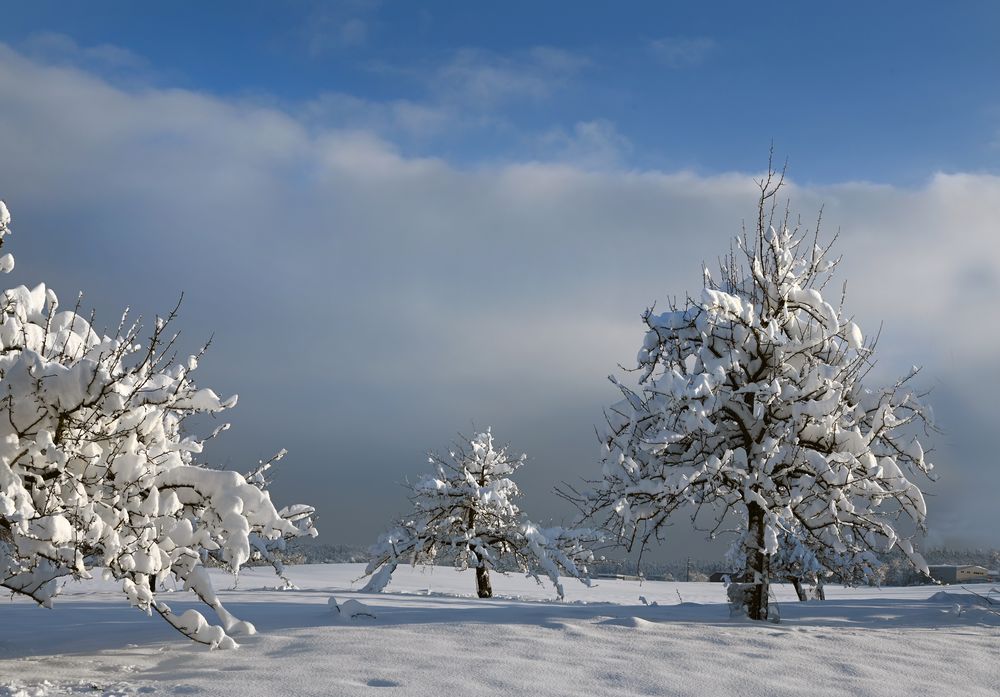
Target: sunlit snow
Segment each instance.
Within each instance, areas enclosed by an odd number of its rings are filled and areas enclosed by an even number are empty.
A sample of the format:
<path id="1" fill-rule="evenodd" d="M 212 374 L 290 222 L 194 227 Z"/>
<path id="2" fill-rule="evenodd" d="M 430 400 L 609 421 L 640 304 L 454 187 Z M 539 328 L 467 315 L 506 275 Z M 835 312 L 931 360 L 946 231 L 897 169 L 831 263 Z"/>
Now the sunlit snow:
<path id="1" fill-rule="evenodd" d="M 482 694 L 525 695 L 849 695 L 952 694 L 959 684 L 963 695 L 996 697 L 996 654 L 1000 639 L 1000 617 L 960 587 L 858 588 L 827 587 L 827 601 L 798 603 L 789 586 L 774 586 L 782 619 L 778 625 L 730 619 L 722 584 L 596 580 L 593 588 L 566 583 L 567 601 L 556 602 L 552 588 L 518 576 L 494 578 L 495 599 L 476 599 L 474 573 L 438 566 L 423 571 L 401 566 L 384 594 L 358 594 L 363 564 L 331 564 L 289 568 L 298 590 L 274 590 L 275 578 L 270 569 L 246 569 L 235 591 L 230 577 L 215 569 L 211 572 L 226 606 L 255 624 L 260 633 L 242 638 L 236 651 L 209 651 L 119 602 L 120 586 L 97 580 L 69 584 L 51 612 L 19 599 L 0 607 L 0 626 L 18 629 L 0 634 L 0 695 L 124 695 L 157 694 L 214 695 L 368 695 L 376 687 L 395 695 L 424 696 Z M 190 594 L 178 593 L 172 603 L 179 611 L 195 605 Z M 336 612 L 329 599 L 352 612 Z M 985 593 L 989 586 L 969 586 Z"/>

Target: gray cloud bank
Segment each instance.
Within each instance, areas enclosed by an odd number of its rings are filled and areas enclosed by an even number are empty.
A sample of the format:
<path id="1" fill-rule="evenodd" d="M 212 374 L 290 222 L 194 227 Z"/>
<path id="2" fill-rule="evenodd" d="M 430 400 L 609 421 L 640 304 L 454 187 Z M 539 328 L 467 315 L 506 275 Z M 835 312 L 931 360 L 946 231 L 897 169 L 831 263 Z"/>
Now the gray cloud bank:
<path id="1" fill-rule="evenodd" d="M 457 432 L 488 425 L 531 458 L 522 478 L 527 512 L 537 519 L 571 514 L 550 492 L 553 484 L 598 473 L 594 426 L 616 394 L 604 377 L 633 361 L 642 333 L 639 317 L 646 305 L 700 288 L 700 262 L 713 263 L 753 211 L 755 187 L 750 173 L 703 176 L 694 173 L 589 169 L 577 159 L 457 167 L 442 159 L 403 157 L 387 135 L 325 124 L 270 107 L 176 89 L 113 85 L 92 72 L 41 62 L 0 46 L 0 195 L 13 211 L 15 235 L 8 241 L 19 262 L 10 283 L 48 282 L 68 304 L 80 289 L 109 326 L 126 304 L 148 316 L 169 309 L 181 291 L 187 294 L 179 325 L 190 350 L 214 333 L 214 347 L 199 371 L 201 384 L 241 395 L 231 430 L 212 445 L 207 456 L 237 469 L 284 446 L 290 451 L 276 482 L 275 497 L 317 504 L 325 537 L 332 542 L 367 543 L 407 504 L 399 482 L 424 470 L 427 449 L 444 449 Z M 991 427 L 997 416 L 1000 277 L 1000 177 L 939 173 L 917 190 L 854 182 L 820 187 L 788 186 L 793 205 L 810 222 L 822 205 L 827 232 L 839 229 L 849 307 L 867 333 L 884 323 L 877 379 L 886 380 L 922 363 L 945 434 L 934 439 L 940 482 L 928 485 L 932 544 L 998 546 L 994 522 L 1000 482 Z M 665 554 L 699 553 L 700 539 L 681 518 Z"/>

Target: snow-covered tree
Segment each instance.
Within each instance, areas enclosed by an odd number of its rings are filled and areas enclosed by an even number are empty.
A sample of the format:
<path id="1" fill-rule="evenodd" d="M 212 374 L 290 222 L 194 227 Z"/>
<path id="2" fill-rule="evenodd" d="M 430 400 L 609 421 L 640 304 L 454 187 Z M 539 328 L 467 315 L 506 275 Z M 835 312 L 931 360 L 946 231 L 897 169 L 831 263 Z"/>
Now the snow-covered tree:
<path id="1" fill-rule="evenodd" d="M 559 574 L 575 577 L 589 586 L 587 565 L 594 559 L 590 546 L 596 539 L 590 530 L 573 530 L 559 527 L 541 528 L 529 521 L 515 503 L 521 492 L 510 477 L 525 461 L 525 455 L 512 457 L 506 447 L 496 448 L 491 431 L 486 430 L 458 446 L 445 457 L 430 455 L 435 472 L 420 479 L 412 487 L 413 513 L 401 520 L 372 547 L 365 575 L 373 575 L 363 590 L 375 593 L 385 588 L 399 563 L 432 564 L 441 557 L 447 557 L 460 569 L 475 568 L 478 596 L 484 598 L 493 596 L 489 573 L 509 563 L 541 583 L 541 576 L 549 577 L 561 599 L 564 593 Z"/>
<path id="2" fill-rule="evenodd" d="M 197 388 L 191 378 L 199 356 L 175 361 L 174 335 L 167 333 L 176 311 L 156 321 L 146 345 L 139 343 L 141 327 L 123 315 L 114 336 L 101 335 L 78 309 L 60 312 L 56 295 L 43 284 L 30 290 L 23 286 L 3 291 L 0 307 L 0 586 L 50 607 L 66 578 L 87 579 L 97 569 L 120 582 L 129 603 L 150 614 L 154 611 L 187 637 L 215 648 L 235 647 L 229 633 L 253 633 L 253 626 L 232 616 L 217 598 L 204 565 L 212 558 L 236 574 L 248 560 L 263 559 L 281 568 L 274 554 L 286 538 L 313 533 L 311 507 L 299 505 L 276 510 L 266 489 L 268 461 L 249 474 L 207 468 L 196 461 L 205 440 L 187 432 L 184 421 L 192 414 L 215 414 L 234 406 L 237 398 L 221 399 L 211 390 Z M 197 610 L 175 614 L 156 592 L 171 577 L 215 610 L 223 626 L 210 625 Z M 9 231 L 10 215 L 0 201 L 0 246 Z M 14 265 L 10 254 L 0 257 L 0 269 L 8 273 Z"/>
<path id="3" fill-rule="evenodd" d="M 784 176 L 770 170 L 761 182 L 755 234 L 737 237 L 735 250 L 722 264 L 718 283 L 706 272 L 702 294 L 660 314 L 648 309 L 643 318 L 648 332 L 638 356 L 638 383 L 631 387 L 611 377 L 625 398 L 607 411 L 608 426 L 603 445 L 603 478 L 577 500 L 589 514 L 602 516 L 627 545 L 659 538 L 671 515 L 680 509 L 716 515 L 713 534 L 734 520 L 741 524 L 732 559 L 753 577 L 747 588 L 736 589 L 751 619 L 768 618 L 768 587 L 776 557 L 782 574 L 792 568 L 815 574 L 817 567 L 847 582 L 863 580 L 879 564 L 876 554 L 898 546 L 919 569 L 927 567 L 909 539 L 924 526 L 926 510 L 923 494 L 908 477 L 931 470 L 915 431 L 928 425 L 928 412 L 908 386 L 917 369 L 890 386 L 869 390 L 861 382 L 873 364 L 875 341 L 865 341 L 859 327 L 822 294 L 838 262 L 818 242 L 818 229 L 810 235 L 789 224 L 789 215 L 775 216 L 775 198 Z"/>

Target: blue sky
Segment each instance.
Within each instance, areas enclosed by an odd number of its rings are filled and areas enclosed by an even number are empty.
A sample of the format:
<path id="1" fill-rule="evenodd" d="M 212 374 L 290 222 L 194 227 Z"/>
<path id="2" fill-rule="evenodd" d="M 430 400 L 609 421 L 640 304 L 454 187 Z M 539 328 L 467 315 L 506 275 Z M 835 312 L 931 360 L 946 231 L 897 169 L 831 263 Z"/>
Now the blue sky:
<path id="1" fill-rule="evenodd" d="M 502 3 L 231 3 L 34 3 L 9 4 L 0 25 L 0 192 L 14 215 L 15 284 L 50 283 L 66 302 L 82 289 L 100 317 L 116 318 L 126 304 L 150 318 L 186 294 L 180 322 L 190 351 L 214 334 L 213 349 L 199 367 L 200 383 L 241 397 L 230 431 L 209 448 L 210 460 L 238 468 L 287 447 L 275 496 L 316 503 L 327 540 L 365 545 L 407 504 L 399 482 L 424 470 L 426 450 L 446 448 L 457 432 L 486 426 L 530 457 L 521 479 L 527 513 L 543 521 L 569 515 L 550 492 L 555 483 L 596 475 L 598 454 L 593 428 L 616 393 L 604 378 L 635 359 L 646 306 L 699 288 L 702 264 L 723 254 L 756 202 L 753 178 L 765 166 L 769 144 L 790 161 L 789 198 L 807 222 L 823 207 L 828 233 L 841 230 L 842 275 L 849 283 L 848 306 L 867 333 L 884 326 L 875 381 L 889 380 L 920 363 L 945 433 L 934 442 L 941 481 L 929 485 L 932 544 L 1000 546 L 993 521 L 1000 476 L 989 432 L 1000 388 L 996 308 L 1000 300 L 1000 53 L 994 37 L 1000 14 L 997 4 L 857 3 L 822 9 L 803 3 L 746 7 L 742 4 Z M 712 556 L 681 518 L 664 554 Z"/>
<path id="2" fill-rule="evenodd" d="M 101 66 L 111 76 L 299 107 L 329 93 L 382 104 L 396 102 L 426 109 L 424 126 L 385 124 L 405 153 L 441 155 L 461 164 L 551 156 L 577 135 L 577 124 L 599 123 L 622 164 L 641 168 L 690 169 L 704 173 L 755 169 L 771 139 L 794 156 L 799 179 L 820 184 L 855 179 L 915 185 L 937 171 L 996 171 L 1000 149 L 1000 52 L 995 49 L 1000 10 L 995 3 L 926 3 L 898 2 L 842 4 L 788 3 L 761 8 L 747 3 L 575 3 L 383 3 L 358 1 L 335 3 L 162 3 L 137 9 L 134 3 L 16 3 L 7 9 L 0 37 L 16 47 L 34 34 L 60 33 L 87 47 L 112 46 L 132 51 L 134 60 Z M 316 118 L 331 125 L 344 117 L 343 106 Z"/>

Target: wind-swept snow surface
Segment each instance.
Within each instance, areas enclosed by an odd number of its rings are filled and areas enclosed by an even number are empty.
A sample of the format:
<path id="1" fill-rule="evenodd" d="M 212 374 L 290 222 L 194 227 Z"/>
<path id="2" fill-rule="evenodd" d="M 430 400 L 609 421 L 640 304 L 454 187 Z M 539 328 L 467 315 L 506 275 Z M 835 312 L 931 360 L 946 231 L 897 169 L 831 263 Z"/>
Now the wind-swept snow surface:
<path id="1" fill-rule="evenodd" d="M 1000 617 L 960 587 L 856 589 L 828 588 L 828 601 L 800 603 L 789 586 L 774 586 L 782 618 L 780 625 L 730 619 L 722 584 L 597 580 L 592 588 L 566 584 L 567 601 L 555 602 L 553 590 L 517 576 L 495 578 L 494 599 L 473 598 L 474 572 L 434 566 L 423 571 L 401 566 L 384 594 L 359 594 L 363 564 L 331 564 L 289 568 L 298 590 L 272 590 L 275 576 L 267 569 L 246 569 L 237 589 L 218 591 L 226 606 L 255 624 L 260 634 L 243 639 L 237 651 L 210 651 L 182 640 L 164 623 L 153 623 L 118 602 L 119 586 L 95 580 L 69 584 L 52 612 L 18 599 L 0 606 L 0 697 L 15 695 L 369 695 L 375 693 L 421 696 L 488 694 L 519 695 L 943 695 L 996 696 L 999 685 Z M 330 607 L 330 596 L 341 605 L 357 600 L 376 616 L 345 616 Z M 216 588 L 231 589 L 231 578 L 213 571 Z M 194 604 L 179 592 L 178 612 Z"/>

